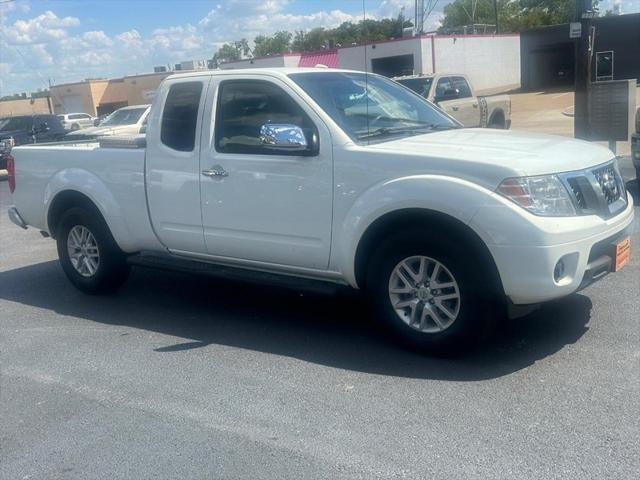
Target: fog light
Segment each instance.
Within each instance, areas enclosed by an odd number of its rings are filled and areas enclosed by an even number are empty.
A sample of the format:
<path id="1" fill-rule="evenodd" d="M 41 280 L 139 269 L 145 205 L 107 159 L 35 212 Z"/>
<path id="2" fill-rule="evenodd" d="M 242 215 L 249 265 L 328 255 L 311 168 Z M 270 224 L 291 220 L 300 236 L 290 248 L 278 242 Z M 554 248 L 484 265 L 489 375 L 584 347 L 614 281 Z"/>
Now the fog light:
<path id="1" fill-rule="evenodd" d="M 563 259 L 560 259 L 557 263 L 554 269 L 554 279 L 557 283 L 558 282 L 564 277 L 565 273 L 565 264 Z"/>

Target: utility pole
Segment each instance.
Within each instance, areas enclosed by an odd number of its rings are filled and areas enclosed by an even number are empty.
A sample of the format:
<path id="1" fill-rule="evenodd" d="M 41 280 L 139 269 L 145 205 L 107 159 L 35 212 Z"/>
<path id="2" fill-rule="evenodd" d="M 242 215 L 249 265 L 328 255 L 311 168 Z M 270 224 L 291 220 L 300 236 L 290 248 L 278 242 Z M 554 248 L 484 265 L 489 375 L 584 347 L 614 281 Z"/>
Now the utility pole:
<path id="1" fill-rule="evenodd" d="M 575 56 L 575 74 L 574 123 L 574 137 L 587 140 L 590 138 L 589 110 L 589 88 L 591 80 L 591 73 L 590 69 L 591 59 L 590 43 L 591 29 L 591 18 L 593 14 L 593 8 L 592 0 L 576 0 L 576 17 L 575 21 L 581 23 L 581 36 L 576 43 Z"/>
<path id="2" fill-rule="evenodd" d="M 498 34 L 499 34 L 499 29 L 498 10 L 497 0 L 493 0 L 494 13 L 495 17 L 495 33 Z"/>

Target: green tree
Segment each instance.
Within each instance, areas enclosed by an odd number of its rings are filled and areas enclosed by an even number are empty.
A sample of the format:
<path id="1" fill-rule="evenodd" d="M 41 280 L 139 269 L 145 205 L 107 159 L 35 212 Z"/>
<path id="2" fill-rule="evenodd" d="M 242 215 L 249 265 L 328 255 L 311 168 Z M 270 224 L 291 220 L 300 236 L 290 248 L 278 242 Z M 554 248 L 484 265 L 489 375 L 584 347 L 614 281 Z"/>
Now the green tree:
<path id="1" fill-rule="evenodd" d="M 255 45 L 254 48 L 254 55 L 258 57 L 277 54 L 281 54 L 290 51 L 290 45 L 292 37 L 291 33 L 287 31 L 279 31 L 272 35 L 259 35 L 254 40 Z"/>
<path id="2" fill-rule="evenodd" d="M 561 24 L 573 21 L 575 14 L 576 0 L 498 0 L 498 15 L 501 32 L 517 32 L 531 27 Z M 465 26 L 470 27 L 474 24 L 482 24 L 495 25 L 495 15 L 492 0 L 456 0 L 443 8 L 444 16 L 440 30 L 444 32 L 460 32 Z M 595 0 L 594 7 L 599 2 Z"/>
<path id="3" fill-rule="evenodd" d="M 374 41 L 381 41 L 402 36 L 404 28 L 412 26 L 411 22 L 406 20 L 401 13 L 397 18 L 388 18 L 379 20 L 371 19 L 364 19 L 357 23 L 345 22 L 333 29 L 326 29 L 322 27 L 317 27 L 308 31 L 300 30 L 293 33 L 286 31 L 279 31 L 271 35 L 259 35 L 254 40 L 253 55 L 258 57 L 262 56 L 282 54 L 291 51 L 313 51 Z M 224 44 L 213 57 L 215 62 L 236 60 L 251 54 L 246 38 L 242 40 Z"/>
<path id="4" fill-rule="evenodd" d="M 241 58 L 241 49 L 237 48 L 236 44 L 224 43 L 213 56 L 214 62 L 219 63 L 226 61 L 232 61 L 237 60 Z"/>

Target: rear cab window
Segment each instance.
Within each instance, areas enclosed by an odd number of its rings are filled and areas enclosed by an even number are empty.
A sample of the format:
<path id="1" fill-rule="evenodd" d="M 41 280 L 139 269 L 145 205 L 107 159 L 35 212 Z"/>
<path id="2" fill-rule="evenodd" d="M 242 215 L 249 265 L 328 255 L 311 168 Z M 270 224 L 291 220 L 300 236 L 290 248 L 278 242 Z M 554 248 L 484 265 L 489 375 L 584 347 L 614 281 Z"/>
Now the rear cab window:
<path id="1" fill-rule="evenodd" d="M 195 144 L 198 114 L 203 85 L 199 80 L 191 82 L 182 82 L 171 85 L 165 101 L 161 122 L 161 142 L 171 149 L 184 152 L 190 152 L 194 150 Z"/>
<path id="2" fill-rule="evenodd" d="M 436 87 L 435 93 L 435 97 L 438 98 L 444 96 L 445 92 L 452 89 L 452 85 L 450 77 L 443 77 L 438 80 Z"/>
<path id="3" fill-rule="evenodd" d="M 472 96 L 470 87 L 467 81 L 464 77 L 452 77 L 453 88 L 459 90 L 459 98 L 467 98 Z"/>

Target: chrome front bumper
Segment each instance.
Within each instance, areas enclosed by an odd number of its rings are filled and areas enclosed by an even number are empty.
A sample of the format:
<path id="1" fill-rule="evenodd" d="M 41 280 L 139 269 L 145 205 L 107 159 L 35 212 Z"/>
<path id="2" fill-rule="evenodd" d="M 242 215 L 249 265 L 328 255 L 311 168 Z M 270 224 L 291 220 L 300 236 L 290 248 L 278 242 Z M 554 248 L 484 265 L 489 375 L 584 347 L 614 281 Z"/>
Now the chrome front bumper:
<path id="1" fill-rule="evenodd" d="M 15 224 L 20 227 L 24 229 L 27 229 L 27 225 L 20 215 L 18 211 L 15 206 L 11 206 L 8 210 L 8 215 L 10 220 Z"/>

